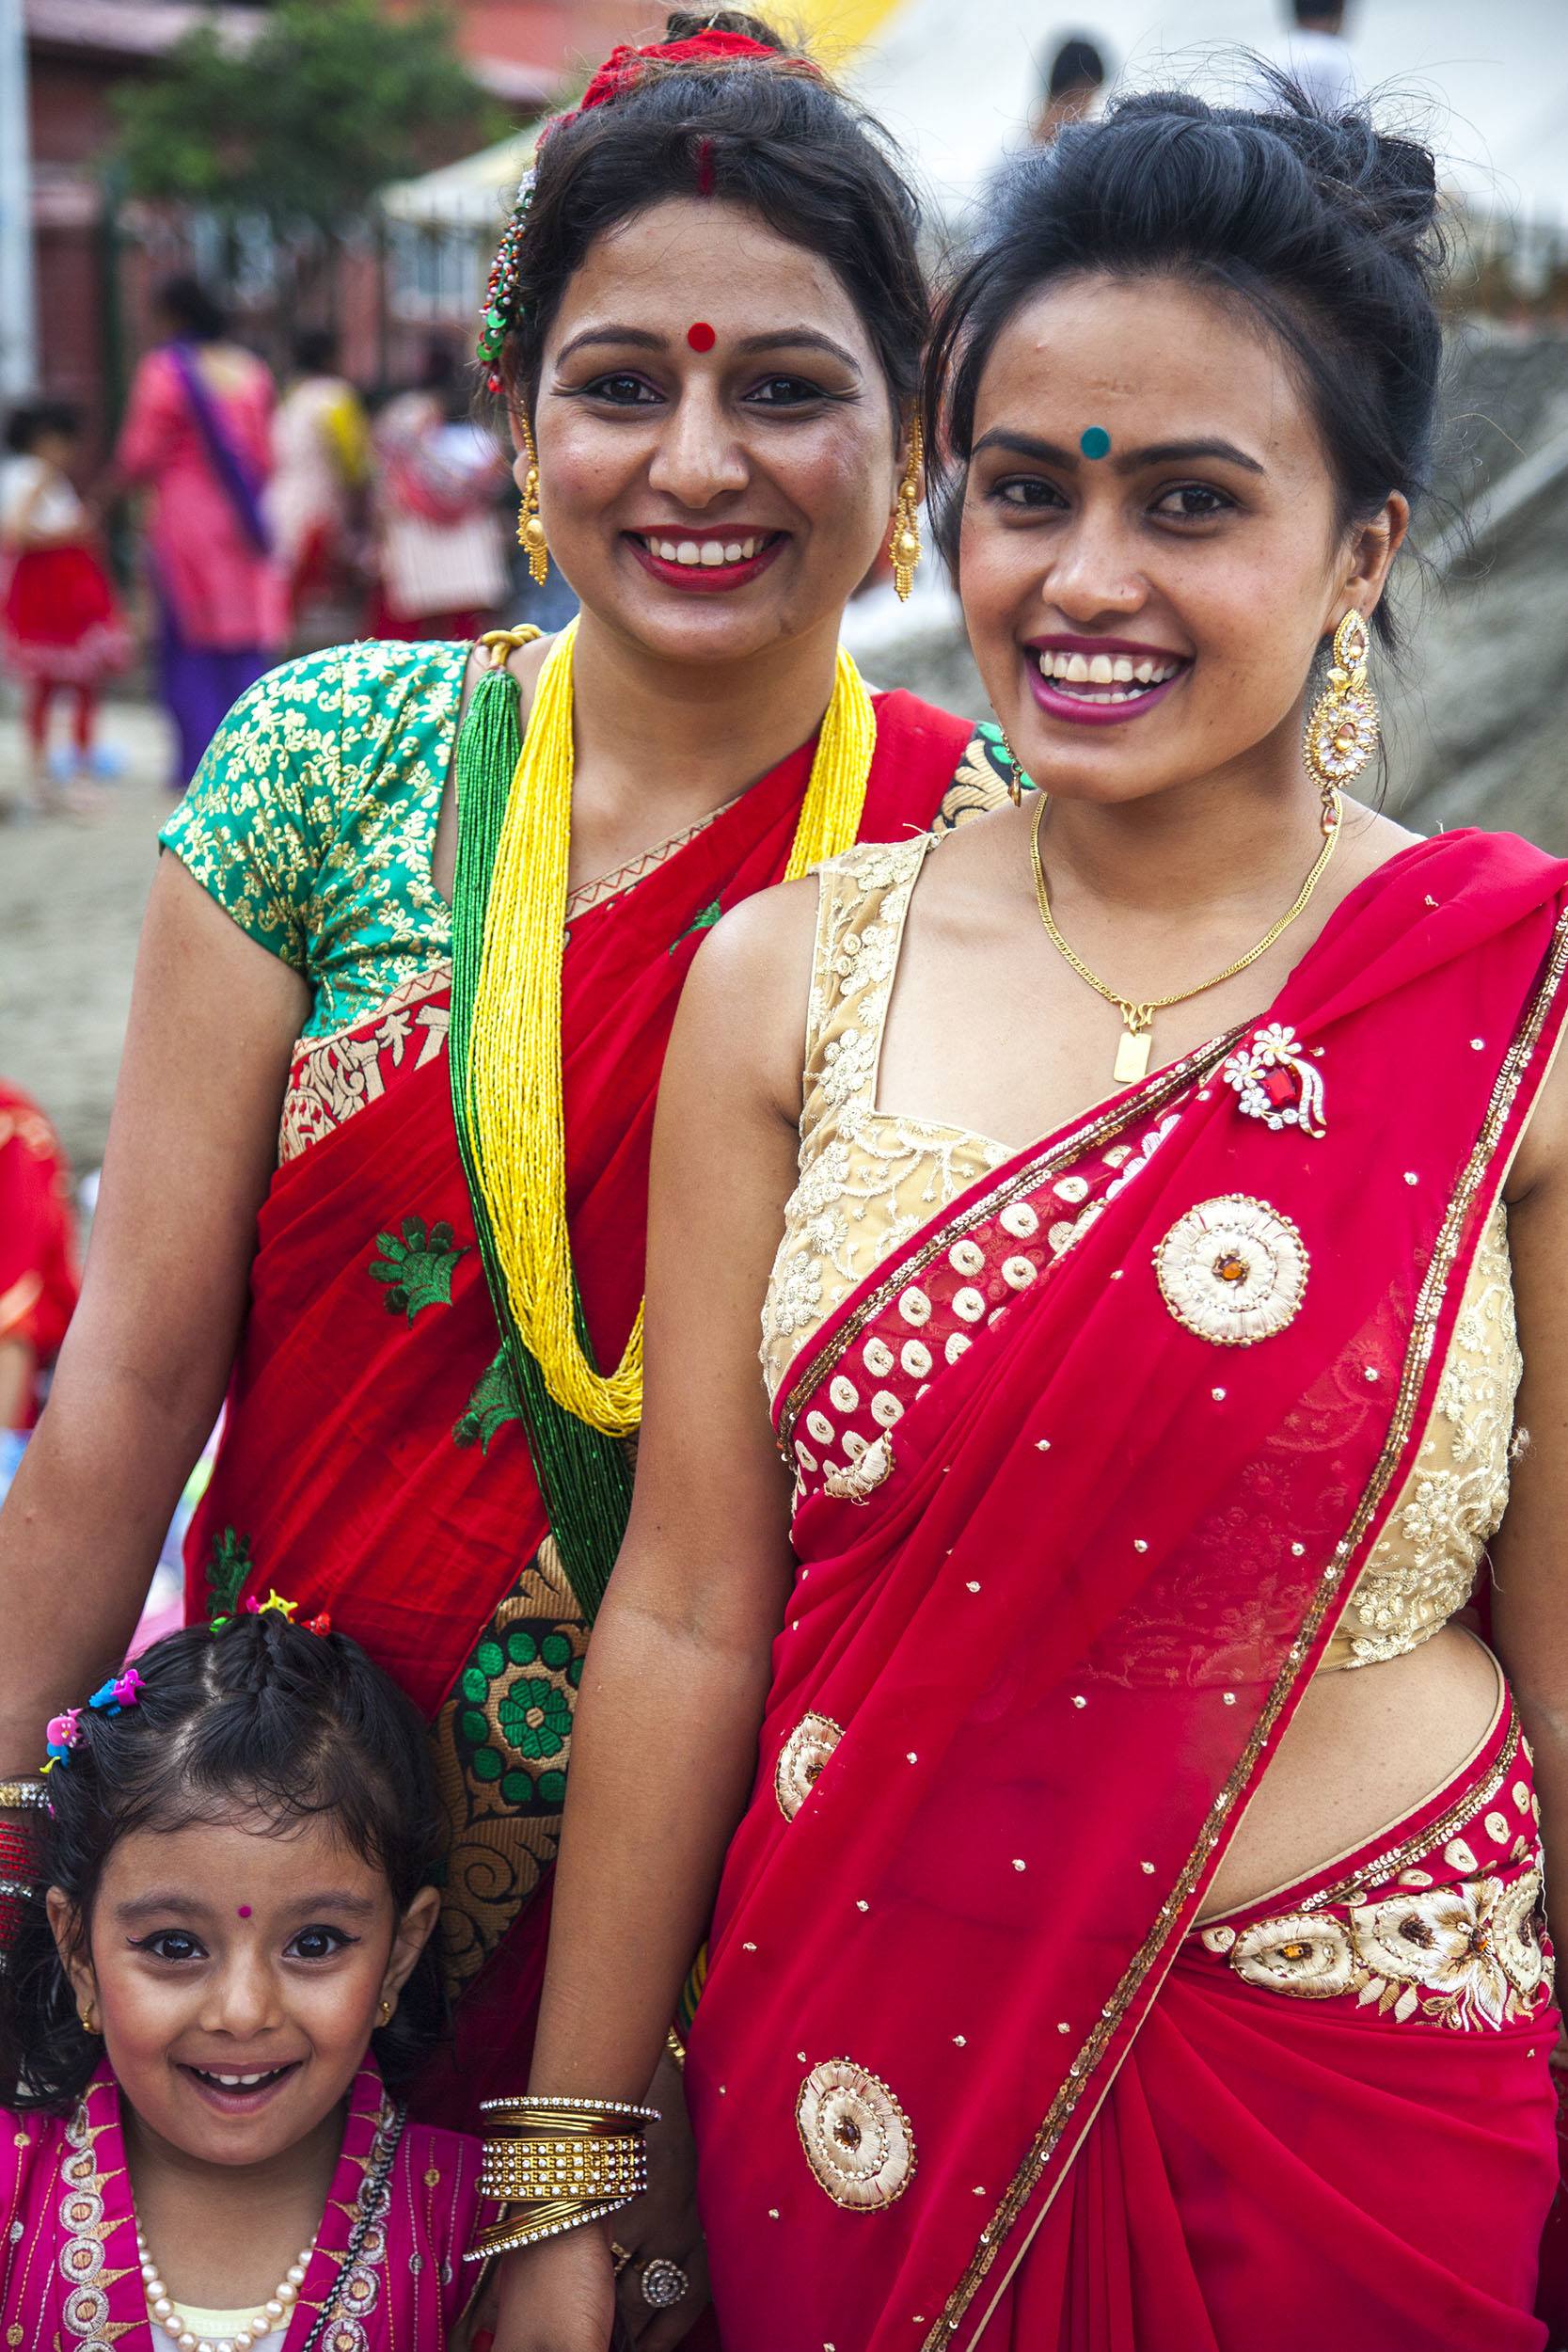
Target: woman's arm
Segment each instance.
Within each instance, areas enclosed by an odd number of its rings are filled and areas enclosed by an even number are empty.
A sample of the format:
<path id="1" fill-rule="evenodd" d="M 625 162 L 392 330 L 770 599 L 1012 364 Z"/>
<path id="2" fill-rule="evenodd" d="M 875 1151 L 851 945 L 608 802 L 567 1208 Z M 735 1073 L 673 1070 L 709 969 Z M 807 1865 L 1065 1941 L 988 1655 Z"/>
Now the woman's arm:
<path id="1" fill-rule="evenodd" d="M 0 1517 L 0 1776 L 36 1770 L 47 1717 L 94 1687 L 123 1658 L 177 1500 L 217 1415 L 244 1314 L 257 1212 L 269 1184 L 291 1048 L 308 1013 L 309 992 L 295 972 L 245 935 L 171 854 L 160 860 L 139 951 L 131 1015 L 83 1292 L 60 1357 L 51 1395 Z"/>
<path id="2" fill-rule="evenodd" d="M 549 1958 L 531 2082 L 536 2092 L 641 2099 L 653 2075 L 687 1971 L 706 1932 L 725 1849 L 751 1793 L 775 1637 L 793 1572 L 788 1539 L 789 1481 L 772 1441 L 758 1360 L 761 1306 L 796 1172 L 802 1031 L 816 884 L 769 894 L 729 915 L 704 946 L 684 996 L 661 1086 L 653 1153 L 646 1327 L 646 1401 L 631 1522 L 589 1649 L 576 1716 L 563 1840 L 556 1875 Z M 604 2237 L 589 2229 L 508 2261 L 496 2352 L 602 2352 L 610 2308 Z M 644 2340 L 654 2347 L 677 2342 L 686 2323 L 672 2313 L 668 2331 Z"/>
<path id="3" fill-rule="evenodd" d="M 1511 1187 L 1510 1232 L 1524 1371 L 1516 1424 L 1529 1438 L 1514 1469 L 1510 1504 L 1494 1550 L 1493 1633 L 1533 1752 L 1558 1948 L 1568 1948 L 1568 1047 L 1564 1047 L 1537 1104 Z"/>

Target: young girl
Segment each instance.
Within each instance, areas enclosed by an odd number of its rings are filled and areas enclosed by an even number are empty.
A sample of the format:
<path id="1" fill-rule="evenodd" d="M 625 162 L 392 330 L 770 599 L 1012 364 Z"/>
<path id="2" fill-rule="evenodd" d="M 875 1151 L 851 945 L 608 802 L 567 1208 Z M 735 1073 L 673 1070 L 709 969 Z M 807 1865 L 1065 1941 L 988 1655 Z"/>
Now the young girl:
<path id="1" fill-rule="evenodd" d="M 86 771 L 92 752 L 99 691 L 104 678 L 125 666 L 130 641 L 87 513 L 68 471 L 77 443 L 76 413 L 66 405 L 50 403 L 15 410 L 6 425 L 7 456 L 0 464 L 0 640 L 8 665 L 27 689 L 26 718 L 35 801 L 41 809 L 53 804 L 47 741 L 51 709 L 58 691 L 74 694 L 73 742 L 77 770 Z"/>
<path id="2" fill-rule="evenodd" d="M 440 2345 L 479 2282 L 462 2258 L 476 2231 L 479 2146 L 467 2137 L 410 2124 L 391 2091 L 428 2054 L 444 2011 L 430 1947 L 444 1838 L 423 1728 L 415 1710 L 353 1642 L 274 1597 L 259 1609 L 160 1640 L 125 1674 L 52 1723 L 40 1894 L 24 1908 L 0 1985 L 10 2131 L 0 2134 L 0 2298 L 8 2343 L 72 2351 L 172 2343 L 182 2352 L 352 2352 Z"/>

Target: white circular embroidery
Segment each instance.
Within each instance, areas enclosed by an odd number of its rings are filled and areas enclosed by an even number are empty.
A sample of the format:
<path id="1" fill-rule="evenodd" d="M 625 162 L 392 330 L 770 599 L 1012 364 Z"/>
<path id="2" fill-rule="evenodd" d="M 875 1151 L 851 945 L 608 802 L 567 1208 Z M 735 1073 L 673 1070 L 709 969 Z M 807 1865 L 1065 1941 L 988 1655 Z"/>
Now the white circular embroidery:
<path id="1" fill-rule="evenodd" d="M 961 1332 L 955 1332 L 948 1337 L 944 1348 L 944 1357 L 949 1365 L 955 1363 L 960 1356 L 968 1350 L 973 1343 L 968 1334 Z"/>
<path id="2" fill-rule="evenodd" d="M 859 1405 L 859 1392 L 851 1382 L 842 1375 L 837 1375 L 830 1384 L 830 1399 L 840 1411 L 853 1412 Z"/>
<path id="3" fill-rule="evenodd" d="M 977 1323 L 985 1315 L 987 1304 L 985 1297 L 978 1290 L 971 1286 L 965 1286 L 956 1292 L 952 1301 L 953 1310 L 964 1322 Z"/>
<path id="4" fill-rule="evenodd" d="M 931 1305 L 929 1297 L 917 1287 L 911 1287 L 902 1294 L 898 1301 L 898 1311 L 906 1322 L 917 1327 L 922 1327 L 929 1319 Z"/>
<path id="5" fill-rule="evenodd" d="M 1349 1990 L 1356 1959 L 1345 1928 L 1333 1917 L 1293 1914 L 1259 1922 L 1241 1931 L 1230 1949 L 1230 1964 L 1245 1981 L 1266 1989 L 1283 1990 L 1310 1998 L 1330 1998 Z"/>
<path id="6" fill-rule="evenodd" d="M 832 1444 L 835 1433 L 832 1422 L 819 1410 L 813 1410 L 807 1413 L 806 1422 L 807 1431 L 820 1444 Z"/>
<path id="7" fill-rule="evenodd" d="M 901 1352 L 902 1368 L 911 1379 L 920 1380 L 925 1378 L 931 1370 L 933 1360 L 930 1350 L 923 1342 L 912 1340 L 905 1343 Z"/>
<path id="8" fill-rule="evenodd" d="M 904 1408 L 900 1400 L 891 1391 L 879 1390 L 872 1396 L 870 1410 L 873 1418 L 884 1428 L 893 1426 L 902 1415 Z"/>
<path id="9" fill-rule="evenodd" d="M 863 1351 L 863 1360 L 868 1372 L 876 1378 L 882 1379 L 893 1370 L 895 1359 L 892 1350 L 882 1339 L 874 1337 L 867 1342 Z"/>
<path id="10" fill-rule="evenodd" d="M 1090 1188 L 1088 1184 L 1083 1177 L 1069 1176 L 1056 1182 L 1053 1188 L 1058 1198 L 1069 1205 L 1076 1206 L 1086 1199 Z"/>
<path id="11" fill-rule="evenodd" d="M 955 1244 L 948 1252 L 949 1263 L 954 1271 L 966 1278 L 973 1278 L 983 1270 L 985 1261 L 983 1249 L 974 1240 L 962 1239 Z"/>
<path id="12" fill-rule="evenodd" d="M 809 1473 L 815 1471 L 818 1466 L 818 1457 L 809 1450 L 801 1440 L 795 1440 L 795 1452 L 799 1462 L 802 1470 Z"/>
<path id="13" fill-rule="evenodd" d="M 1156 1248 L 1154 1261 L 1160 1287 L 1172 1315 L 1201 1338 L 1221 1345 L 1248 1345 L 1284 1330 L 1298 1313 L 1307 1285 L 1308 1258 L 1295 1224 L 1267 1204 L 1243 1195 L 1226 1195 L 1199 1203 L 1179 1219 Z"/>
<path id="14" fill-rule="evenodd" d="M 849 2210 L 874 2211 L 893 2203 L 907 2186 L 915 2168 L 915 2148 L 909 2121 L 890 2088 L 874 2074 L 845 2058 L 819 2063 L 805 2078 L 797 2102 L 797 2122 L 805 2155 L 818 2183 L 834 2202 Z"/>
<path id="15" fill-rule="evenodd" d="M 1015 1290 L 1024 1289 L 1037 1279 L 1037 1270 L 1031 1260 L 1022 1255 L 1015 1255 L 1006 1260 L 1002 1269 L 1005 1280 Z"/>
<path id="16" fill-rule="evenodd" d="M 1028 1201 L 1015 1201 L 1003 1208 L 999 1216 L 999 1221 L 1005 1231 L 1016 1238 L 1026 1239 L 1033 1237 L 1037 1231 L 1039 1221 L 1037 1213 Z"/>
<path id="17" fill-rule="evenodd" d="M 778 1804 L 786 1821 L 793 1820 L 843 1735 L 839 1724 L 825 1714 L 809 1710 L 782 1744 L 776 1763 L 774 1785 Z"/>

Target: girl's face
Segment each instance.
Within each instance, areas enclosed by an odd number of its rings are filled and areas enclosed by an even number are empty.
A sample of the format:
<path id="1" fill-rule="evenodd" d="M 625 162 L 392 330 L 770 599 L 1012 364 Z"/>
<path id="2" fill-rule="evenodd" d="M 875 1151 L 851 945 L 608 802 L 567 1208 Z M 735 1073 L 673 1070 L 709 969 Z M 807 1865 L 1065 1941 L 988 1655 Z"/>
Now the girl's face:
<path id="1" fill-rule="evenodd" d="M 326 1820 L 309 1820 L 277 1834 L 254 1820 L 136 1832 L 116 1844 L 105 1865 L 84 1946 L 71 1948 L 75 1914 L 59 1889 L 50 1891 L 50 1915 L 80 2008 L 91 2010 L 122 2091 L 141 2129 L 173 2152 L 204 2164 L 262 2165 L 309 2138 L 335 2114 L 368 2050 L 384 1998 L 394 2001 L 433 1927 L 439 1904 L 435 1889 L 424 1889 L 400 1919 L 386 1877 L 342 1843 Z"/>
<path id="2" fill-rule="evenodd" d="M 1298 770 L 1303 699 L 1317 644 L 1352 606 L 1371 612 L 1407 517 L 1397 494 L 1370 524 L 1341 528 L 1336 488 L 1318 430 L 1281 347 L 1240 304 L 1179 279 L 1094 277 L 1058 282 L 1029 300 L 1001 332 L 981 378 L 961 525 L 959 583 L 973 646 L 990 695 L 1024 771 L 1051 793 L 1105 803 L 1132 802 L 1227 770 L 1270 776 Z"/>
<path id="3" fill-rule="evenodd" d="M 535 421 L 543 516 L 552 552 L 589 612 L 624 638 L 667 660 L 736 660 L 837 621 L 889 532 L 902 460 L 884 376 L 854 305 L 831 266 L 741 209 L 698 198 L 660 201 L 596 240 L 571 281 L 546 342 Z"/>

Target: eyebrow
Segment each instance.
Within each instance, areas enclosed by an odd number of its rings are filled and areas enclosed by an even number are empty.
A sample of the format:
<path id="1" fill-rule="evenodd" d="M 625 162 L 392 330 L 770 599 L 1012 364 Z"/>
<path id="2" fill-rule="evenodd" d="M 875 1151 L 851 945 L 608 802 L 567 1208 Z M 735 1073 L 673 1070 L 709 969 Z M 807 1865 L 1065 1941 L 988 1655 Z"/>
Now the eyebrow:
<path id="1" fill-rule="evenodd" d="M 1260 476 L 1267 470 L 1259 461 L 1221 437 L 1168 441 L 1114 453 L 1110 461 L 1113 470 L 1126 474 L 1150 465 L 1218 460 Z M 974 446 L 972 458 L 993 450 L 1070 470 L 1086 462 L 1104 464 L 1104 460 L 1085 461 L 1079 453 L 1037 437 L 999 428 L 984 435 Z"/>
<path id="2" fill-rule="evenodd" d="M 860 363 L 848 349 L 820 330 L 802 326 L 742 338 L 732 348 L 745 356 L 758 356 L 780 350 L 814 349 L 833 356 L 858 376 L 862 372 Z M 607 345 L 662 353 L 673 348 L 669 339 L 649 330 L 612 323 L 584 328 L 562 346 L 557 363 L 590 346 Z"/>
<path id="3" fill-rule="evenodd" d="M 155 1890 L 116 1906 L 116 1918 L 128 1925 L 157 1916 L 204 1920 L 230 1915 L 230 1905 L 210 1906 L 181 1889 Z M 291 1915 L 312 1917 L 325 1913 L 345 1914 L 355 1917 L 372 1917 L 378 1907 L 375 1899 L 339 1890 L 325 1890 L 310 1894 L 290 1907 Z"/>

